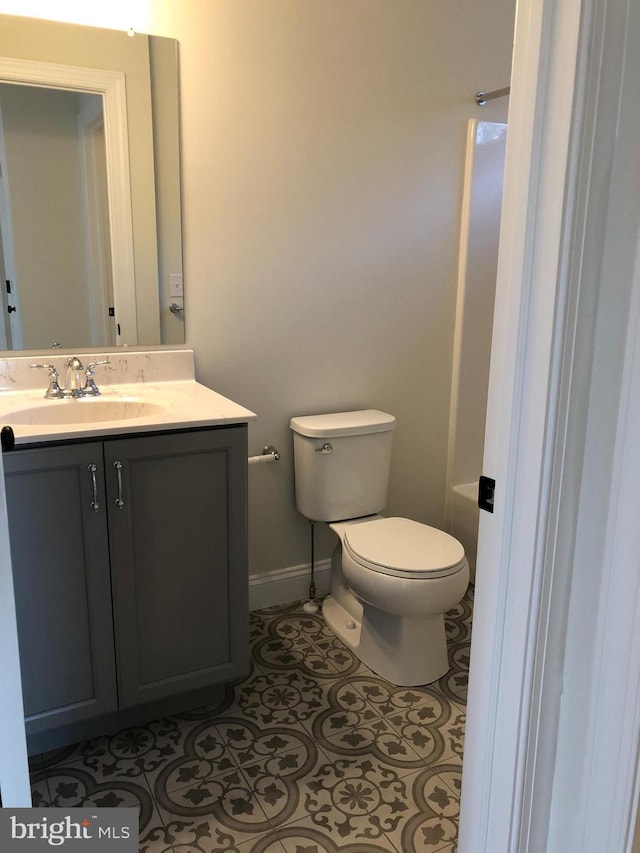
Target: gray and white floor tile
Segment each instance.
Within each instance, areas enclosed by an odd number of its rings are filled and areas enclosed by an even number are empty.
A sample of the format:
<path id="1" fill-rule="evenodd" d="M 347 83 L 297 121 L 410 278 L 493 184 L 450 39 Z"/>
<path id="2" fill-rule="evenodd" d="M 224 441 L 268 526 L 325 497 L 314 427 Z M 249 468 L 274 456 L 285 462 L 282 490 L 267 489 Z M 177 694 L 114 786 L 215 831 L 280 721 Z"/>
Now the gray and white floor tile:
<path id="1" fill-rule="evenodd" d="M 33 803 L 42 806 L 136 806 L 140 816 L 140 850 L 146 853 L 415 853 L 452 853 L 456 852 L 473 596 L 471 588 L 461 603 L 445 617 L 451 670 L 436 683 L 410 688 L 393 686 L 364 666 L 329 630 L 320 614 L 305 614 L 299 602 L 250 614 L 251 672 L 244 680 L 228 686 L 222 702 L 31 758 Z"/>

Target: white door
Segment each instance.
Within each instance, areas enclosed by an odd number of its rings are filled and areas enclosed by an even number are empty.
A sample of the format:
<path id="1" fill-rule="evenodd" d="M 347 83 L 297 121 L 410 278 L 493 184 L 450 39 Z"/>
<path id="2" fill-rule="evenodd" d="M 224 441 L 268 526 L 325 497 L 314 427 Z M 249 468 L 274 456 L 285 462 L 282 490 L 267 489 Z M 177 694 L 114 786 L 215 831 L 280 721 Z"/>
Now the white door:
<path id="1" fill-rule="evenodd" d="M 117 338 L 118 308 L 115 301 L 111 255 L 110 225 L 106 149 L 102 97 L 84 95 L 84 105 L 77 116 L 82 158 L 88 279 L 89 311 L 92 346 L 115 346 Z"/>
<path id="2" fill-rule="evenodd" d="M 518 5 L 484 467 L 484 474 L 496 478 L 494 514 L 481 514 L 459 851 L 463 853 L 538 853 L 618 853 L 630 845 L 637 775 L 640 675 L 637 630 L 640 540 L 634 497 L 640 472 L 636 425 L 640 422 L 639 378 L 640 280 L 637 255 L 640 218 L 640 107 L 634 90 L 640 77 L 640 5 L 631 0 L 527 0 Z"/>

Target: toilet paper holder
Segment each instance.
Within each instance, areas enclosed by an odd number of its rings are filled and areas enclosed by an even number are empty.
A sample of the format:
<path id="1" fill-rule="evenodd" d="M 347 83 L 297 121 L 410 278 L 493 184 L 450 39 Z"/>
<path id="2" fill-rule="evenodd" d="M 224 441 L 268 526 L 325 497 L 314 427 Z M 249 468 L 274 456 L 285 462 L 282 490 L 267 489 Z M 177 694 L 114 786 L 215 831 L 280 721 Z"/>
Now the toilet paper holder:
<path id="1" fill-rule="evenodd" d="M 277 449 L 272 445 L 263 446 L 262 455 L 249 456 L 248 461 L 249 465 L 253 464 L 275 462 L 280 460 L 280 455 Z"/>

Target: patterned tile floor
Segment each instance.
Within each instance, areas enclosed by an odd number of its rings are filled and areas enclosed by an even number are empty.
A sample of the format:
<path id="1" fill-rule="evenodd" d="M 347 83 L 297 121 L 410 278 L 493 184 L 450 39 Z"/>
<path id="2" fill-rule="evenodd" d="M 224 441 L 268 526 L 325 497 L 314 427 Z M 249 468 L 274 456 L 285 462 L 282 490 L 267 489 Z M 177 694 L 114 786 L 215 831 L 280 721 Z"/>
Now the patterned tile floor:
<path id="1" fill-rule="evenodd" d="M 451 669 L 438 683 L 415 688 L 395 688 L 363 666 L 327 629 L 320 614 L 306 615 L 298 603 L 251 613 L 252 673 L 244 680 L 229 687 L 223 703 L 34 757 L 32 767 L 33 805 L 59 807 L 95 805 L 140 807 L 140 850 L 152 853 L 368 853 L 380 851 L 454 853 L 456 844 L 473 593 L 472 589 L 446 619 Z"/>

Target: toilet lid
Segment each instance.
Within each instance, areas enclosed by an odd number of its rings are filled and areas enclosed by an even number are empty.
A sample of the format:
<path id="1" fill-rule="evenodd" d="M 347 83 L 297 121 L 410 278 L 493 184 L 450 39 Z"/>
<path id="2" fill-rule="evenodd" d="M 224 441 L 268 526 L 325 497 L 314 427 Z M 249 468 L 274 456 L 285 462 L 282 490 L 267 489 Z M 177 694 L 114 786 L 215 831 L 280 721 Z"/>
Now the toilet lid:
<path id="1" fill-rule="evenodd" d="M 460 569 L 465 559 L 464 549 L 460 542 L 445 532 L 409 519 L 392 517 L 378 519 L 351 526 L 345 532 L 344 541 L 352 555 L 358 562 L 365 563 L 373 570 L 388 574 L 410 577 L 429 575 L 433 577 L 451 574 Z"/>

